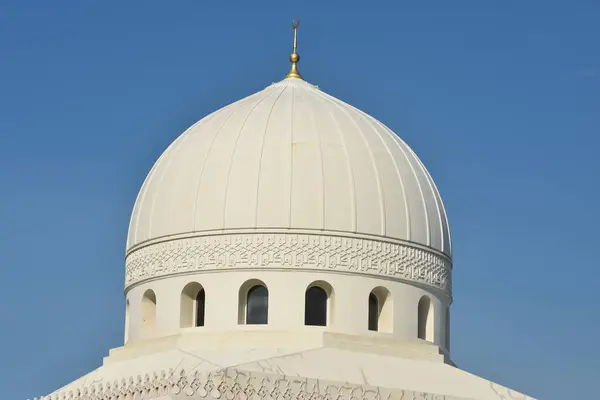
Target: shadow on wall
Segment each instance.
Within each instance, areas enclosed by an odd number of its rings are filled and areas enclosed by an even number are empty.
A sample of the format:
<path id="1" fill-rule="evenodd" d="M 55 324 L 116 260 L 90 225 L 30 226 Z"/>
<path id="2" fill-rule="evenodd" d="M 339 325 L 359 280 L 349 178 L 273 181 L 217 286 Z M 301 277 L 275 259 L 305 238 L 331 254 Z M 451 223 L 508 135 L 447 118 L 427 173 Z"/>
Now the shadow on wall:
<path id="1" fill-rule="evenodd" d="M 391 333 L 393 330 L 393 301 L 389 290 L 383 287 L 377 287 L 370 292 L 368 299 L 368 329 L 371 331 L 378 331 Z"/>
<path id="2" fill-rule="evenodd" d="M 433 342 L 434 340 L 434 311 L 432 302 L 428 296 L 423 296 L 420 300 L 418 304 L 418 338 Z"/>
<path id="3" fill-rule="evenodd" d="M 181 328 L 196 327 L 204 326 L 205 310 L 205 299 L 206 297 L 204 288 L 198 282 L 191 282 L 184 287 L 181 294 L 180 315 L 180 324 Z"/>
<path id="4" fill-rule="evenodd" d="M 153 290 L 149 289 L 144 294 L 142 298 L 142 335 L 147 336 L 151 334 L 154 330 L 156 326 L 156 309 L 157 301 L 156 296 Z"/>

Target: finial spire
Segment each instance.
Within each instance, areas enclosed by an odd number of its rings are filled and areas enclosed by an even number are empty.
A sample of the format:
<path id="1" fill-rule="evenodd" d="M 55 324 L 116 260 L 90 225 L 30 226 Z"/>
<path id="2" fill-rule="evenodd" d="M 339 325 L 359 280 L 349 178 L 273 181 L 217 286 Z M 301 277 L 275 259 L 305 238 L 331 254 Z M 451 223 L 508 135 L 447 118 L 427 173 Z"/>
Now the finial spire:
<path id="1" fill-rule="evenodd" d="M 293 47 L 293 51 L 290 56 L 290 60 L 292 64 L 292 66 L 290 70 L 286 76 L 286 78 L 294 78 L 303 79 L 299 72 L 297 68 L 297 64 L 301 58 L 297 52 L 297 28 L 299 27 L 300 19 L 296 20 L 298 22 L 292 21 L 292 26 L 294 34 Z"/>

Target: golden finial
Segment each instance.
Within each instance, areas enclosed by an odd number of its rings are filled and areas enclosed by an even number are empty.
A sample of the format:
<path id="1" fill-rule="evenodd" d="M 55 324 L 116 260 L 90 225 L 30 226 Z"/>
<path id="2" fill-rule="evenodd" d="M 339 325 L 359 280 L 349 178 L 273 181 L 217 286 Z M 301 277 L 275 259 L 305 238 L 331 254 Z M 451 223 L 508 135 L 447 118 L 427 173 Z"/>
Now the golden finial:
<path id="1" fill-rule="evenodd" d="M 297 68 L 297 64 L 301 58 L 297 52 L 297 29 L 301 20 L 299 18 L 297 22 L 292 20 L 292 26 L 294 33 L 293 47 L 293 51 L 290 57 L 290 61 L 292 62 L 292 66 L 290 70 L 286 76 L 286 78 L 296 78 L 303 79 L 299 72 Z"/>

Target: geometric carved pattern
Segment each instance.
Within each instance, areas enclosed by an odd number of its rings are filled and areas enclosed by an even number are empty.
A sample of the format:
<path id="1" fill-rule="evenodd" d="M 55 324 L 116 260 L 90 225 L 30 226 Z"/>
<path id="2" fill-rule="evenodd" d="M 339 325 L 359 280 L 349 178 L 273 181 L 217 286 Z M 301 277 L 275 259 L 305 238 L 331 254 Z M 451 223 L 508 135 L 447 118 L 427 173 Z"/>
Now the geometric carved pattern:
<path id="1" fill-rule="evenodd" d="M 457 397 L 410 391 L 411 390 L 391 389 L 361 385 L 330 383 L 320 380 L 297 377 L 278 376 L 228 369 L 206 374 L 197 371 L 189 374 L 184 370 L 155 373 L 150 376 L 146 374 L 143 378 L 139 375 L 135 378 L 131 377 L 113 382 L 101 382 L 73 390 L 66 389 L 33 400 L 137 400 L 154 399 L 241 400 L 464 400 Z"/>
<path id="2" fill-rule="evenodd" d="M 206 270 L 245 269 L 249 268 L 258 269 L 292 269 L 327 270 L 372 275 L 411 281 L 433 286 L 451 295 L 451 260 L 436 253 L 407 245 L 379 240 L 320 234 L 292 233 L 233 233 L 180 239 L 153 244 L 137 249 L 126 257 L 126 287 L 148 279 L 174 274 Z"/>

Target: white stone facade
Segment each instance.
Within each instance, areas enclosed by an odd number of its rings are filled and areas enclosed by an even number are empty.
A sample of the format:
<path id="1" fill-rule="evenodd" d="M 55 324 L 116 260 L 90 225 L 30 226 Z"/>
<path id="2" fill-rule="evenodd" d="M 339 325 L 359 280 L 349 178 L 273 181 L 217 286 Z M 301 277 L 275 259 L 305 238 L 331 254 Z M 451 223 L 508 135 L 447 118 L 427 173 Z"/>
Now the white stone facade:
<path id="1" fill-rule="evenodd" d="M 236 270 L 232 271 L 181 275 L 147 282 L 136 286 L 126 294 L 129 305 L 129 323 L 128 344 L 148 338 L 178 334 L 183 329 L 190 328 L 181 326 L 182 293 L 187 284 L 198 283 L 206 292 L 206 307 L 205 326 L 191 329 L 206 332 L 223 332 L 249 330 L 298 331 L 317 328 L 304 325 L 305 306 L 304 301 L 306 289 L 315 282 L 324 284 L 332 288 L 328 306 L 328 325 L 320 328 L 327 331 L 360 335 L 382 335 L 400 340 L 418 340 L 418 303 L 425 295 L 430 299 L 433 306 L 431 342 L 445 349 L 446 337 L 446 311 L 449 306 L 449 298 L 441 293 L 436 297 L 433 292 L 406 283 L 369 277 L 357 277 L 350 274 L 332 274 L 308 271 L 297 271 L 285 273 L 275 270 Z M 247 282 L 260 281 L 269 290 L 268 325 L 246 325 L 241 322 L 240 309 L 244 310 L 244 300 L 240 301 L 239 292 Z M 385 289 L 389 294 L 385 301 L 391 312 L 387 320 L 380 321 L 381 329 L 377 332 L 368 332 L 368 294 L 379 288 Z M 142 325 L 142 299 L 147 290 L 152 290 L 156 298 L 156 328 L 145 334 Z"/>
<path id="2" fill-rule="evenodd" d="M 100 368 L 47 396 L 44 400 L 235 399 L 248 400 L 423 400 L 532 399 L 456 368 L 450 358 L 450 306 L 452 302 L 452 255 L 450 234 L 445 209 L 432 178 L 413 151 L 382 123 L 300 79 L 289 78 L 207 116 L 182 134 L 155 163 L 140 191 L 131 216 L 125 263 L 126 322 L 124 346 L 111 350 Z"/>

